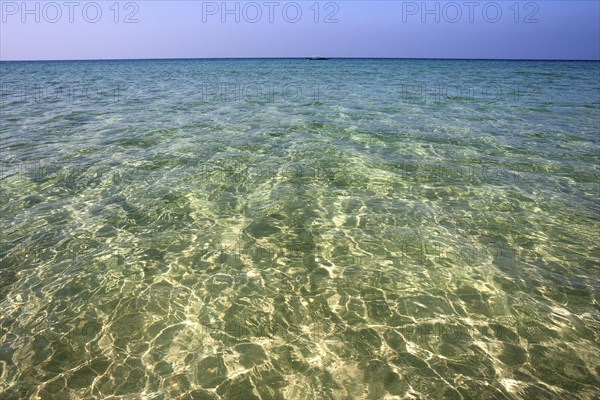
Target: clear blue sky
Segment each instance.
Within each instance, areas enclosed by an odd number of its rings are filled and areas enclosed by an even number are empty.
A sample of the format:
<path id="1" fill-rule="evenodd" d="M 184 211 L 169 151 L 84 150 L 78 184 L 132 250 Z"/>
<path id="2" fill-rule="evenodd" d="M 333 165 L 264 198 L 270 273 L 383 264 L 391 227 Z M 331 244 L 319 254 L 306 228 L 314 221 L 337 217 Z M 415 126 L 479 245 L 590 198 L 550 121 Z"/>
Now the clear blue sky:
<path id="1" fill-rule="evenodd" d="M 600 1 L 547 0 L 539 1 L 435 1 L 424 2 L 359 0 L 325 1 L 249 1 L 227 2 L 226 7 L 234 12 L 226 14 L 222 2 L 149 0 L 143 1 L 74 1 L 75 6 L 65 5 L 66 0 L 29 2 L 23 7 L 22 2 L 1 0 L 0 60 L 164 58 L 259 57 L 300 57 L 316 54 L 334 57 L 465 58 L 600 59 Z"/>

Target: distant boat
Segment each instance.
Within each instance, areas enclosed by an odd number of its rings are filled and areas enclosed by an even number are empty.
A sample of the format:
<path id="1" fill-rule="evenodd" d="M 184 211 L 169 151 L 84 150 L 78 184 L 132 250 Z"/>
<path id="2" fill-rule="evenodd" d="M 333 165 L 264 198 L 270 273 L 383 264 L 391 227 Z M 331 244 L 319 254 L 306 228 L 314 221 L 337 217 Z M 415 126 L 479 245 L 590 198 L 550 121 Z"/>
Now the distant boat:
<path id="1" fill-rule="evenodd" d="M 314 56 L 314 55 L 311 57 L 306 57 L 307 60 L 329 60 L 329 58 L 328 57 Z"/>

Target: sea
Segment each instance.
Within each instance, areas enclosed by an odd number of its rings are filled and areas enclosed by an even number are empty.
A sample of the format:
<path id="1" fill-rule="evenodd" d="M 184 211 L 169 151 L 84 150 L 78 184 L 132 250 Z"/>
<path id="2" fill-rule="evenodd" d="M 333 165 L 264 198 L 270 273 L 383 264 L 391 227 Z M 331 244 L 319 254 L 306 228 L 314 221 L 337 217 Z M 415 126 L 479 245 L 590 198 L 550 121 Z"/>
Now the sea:
<path id="1" fill-rule="evenodd" d="M 377 59 L 183 59 L 25 62 L 0 62 L 0 399 L 222 399 L 226 400 L 313 399 L 600 399 L 600 62 L 550 61 Z"/>

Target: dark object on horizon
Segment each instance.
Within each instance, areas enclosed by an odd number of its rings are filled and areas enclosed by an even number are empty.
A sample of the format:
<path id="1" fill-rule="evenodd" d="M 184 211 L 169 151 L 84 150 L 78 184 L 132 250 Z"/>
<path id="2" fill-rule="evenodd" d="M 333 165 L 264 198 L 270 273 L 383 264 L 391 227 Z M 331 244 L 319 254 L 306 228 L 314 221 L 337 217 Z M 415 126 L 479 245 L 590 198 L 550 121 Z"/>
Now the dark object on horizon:
<path id="1" fill-rule="evenodd" d="M 327 57 L 315 56 L 311 56 L 313 57 L 306 57 L 307 60 L 329 60 L 329 58 Z"/>

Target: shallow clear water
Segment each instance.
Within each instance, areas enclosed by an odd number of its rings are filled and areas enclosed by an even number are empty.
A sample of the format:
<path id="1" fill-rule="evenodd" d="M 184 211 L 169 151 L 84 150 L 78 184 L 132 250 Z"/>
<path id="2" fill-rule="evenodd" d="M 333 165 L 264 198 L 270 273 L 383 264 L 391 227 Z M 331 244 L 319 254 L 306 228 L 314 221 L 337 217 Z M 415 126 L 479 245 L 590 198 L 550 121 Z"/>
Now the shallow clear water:
<path id="1" fill-rule="evenodd" d="M 0 63 L 2 79 L 0 141 L 0 398 L 230 399 L 593 398 L 600 396 L 599 219 L 600 64 L 596 62 L 539 62 L 384 60 L 187 60 L 156 61 Z"/>

